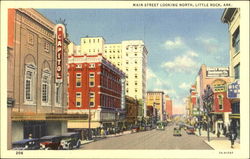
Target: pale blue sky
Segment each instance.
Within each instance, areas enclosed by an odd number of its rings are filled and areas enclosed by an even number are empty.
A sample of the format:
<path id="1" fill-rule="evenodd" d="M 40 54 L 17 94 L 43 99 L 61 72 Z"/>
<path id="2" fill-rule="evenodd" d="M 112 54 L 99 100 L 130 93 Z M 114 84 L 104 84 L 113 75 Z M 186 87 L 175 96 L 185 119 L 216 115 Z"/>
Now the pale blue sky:
<path id="1" fill-rule="evenodd" d="M 148 73 L 147 90 L 162 90 L 173 98 L 173 105 L 179 107 L 184 106 L 183 99 L 188 95 L 190 86 L 194 81 L 201 64 L 205 64 L 209 66 L 229 66 L 229 42 L 227 25 L 222 23 L 220 19 L 224 9 L 133 9 L 114 9 L 116 10 L 106 9 L 97 10 L 89 9 L 76 10 L 64 9 L 41 9 L 37 10 L 53 22 L 61 18 L 66 20 L 69 37 L 70 40 L 79 45 L 80 37 L 91 36 L 101 36 L 105 38 L 107 43 L 119 43 L 123 40 L 143 40 L 148 50 Z"/>

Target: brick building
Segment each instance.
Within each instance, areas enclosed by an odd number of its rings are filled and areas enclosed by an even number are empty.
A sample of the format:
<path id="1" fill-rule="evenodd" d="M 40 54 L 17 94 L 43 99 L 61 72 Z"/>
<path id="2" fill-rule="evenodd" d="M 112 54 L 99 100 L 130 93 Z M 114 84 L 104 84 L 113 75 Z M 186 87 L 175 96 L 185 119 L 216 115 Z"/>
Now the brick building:
<path id="1" fill-rule="evenodd" d="M 68 108 L 70 113 L 90 114 L 90 128 L 106 127 L 110 127 L 123 122 L 125 115 L 125 101 L 124 82 L 125 74 L 119 69 L 103 57 L 101 53 L 100 54 L 94 55 L 70 56 L 68 58 L 68 78 L 69 82 L 68 89 L 69 99 Z M 72 129 L 75 128 L 88 128 L 89 126 L 88 120 L 78 122 L 80 121 L 68 121 L 68 128 Z"/>
<path id="2" fill-rule="evenodd" d="M 172 99 L 167 95 L 165 95 L 165 102 L 166 100 L 165 104 L 165 108 L 167 115 L 167 119 L 171 119 L 173 114 L 173 110 Z"/>

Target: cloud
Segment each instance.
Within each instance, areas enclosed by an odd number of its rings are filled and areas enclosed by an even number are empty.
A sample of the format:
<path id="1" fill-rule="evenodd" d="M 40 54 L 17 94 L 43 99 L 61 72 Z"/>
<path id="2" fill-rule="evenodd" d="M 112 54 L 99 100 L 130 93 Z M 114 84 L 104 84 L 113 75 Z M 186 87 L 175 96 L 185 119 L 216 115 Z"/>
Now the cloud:
<path id="1" fill-rule="evenodd" d="M 161 67 L 166 69 L 166 71 L 171 72 L 186 72 L 188 73 L 196 71 L 196 68 L 197 70 L 199 64 L 197 64 L 199 63 L 192 58 L 197 55 L 193 53 L 193 56 L 190 56 L 186 54 L 179 56 L 176 57 L 173 61 L 169 61 L 162 64 Z"/>
<path id="2" fill-rule="evenodd" d="M 195 39 L 195 40 L 200 42 L 206 51 L 211 54 L 220 52 L 221 50 L 222 52 L 222 49 L 221 45 L 220 45 L 218 40 L 212 37 L 199 37 Z"/>
<path id="3" fill-rule="evenodd" d="M 154 78 L 156 78 L 157 77 L 153 71 L 149 68 L 147 70 L 147 78 L 146 76 L 147 80 Z"/>
<path id="4" fill-rule="evenodd" d="M 185 44 L 180 37 L 175 37 L 174 41 L 168 40 L 164 42 L 164 44 L 165 48 L 169 50 L 172 49 L 180 48 L 184 46 L 185 46 Z"/>
<path id="5" fill-rule="evenodd" d="M 190 88 L 191 87 L 191 83 L 186 83 L 184 82 L 180 84 L 179 87 L 179 88 L 184 89 L 185 89 L 185 90 Z"/>
<path id="6" fill-rule="evenodd" d="M 199 56 L 198 53 L 197 53 L 193 51 L 187 51 L 187 55 L 194 57 L 198 57 Z"/>

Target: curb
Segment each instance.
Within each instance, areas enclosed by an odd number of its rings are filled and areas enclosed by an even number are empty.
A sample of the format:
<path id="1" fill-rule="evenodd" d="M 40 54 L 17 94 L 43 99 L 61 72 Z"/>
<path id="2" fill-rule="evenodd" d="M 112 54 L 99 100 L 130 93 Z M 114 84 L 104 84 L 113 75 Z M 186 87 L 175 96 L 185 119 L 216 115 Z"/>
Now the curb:
<path id="1" fill-rule="evenodd" d="M 208 146 L 214 150 L 216 150 L 209 144 L 207 144 L 209 143 L 205 140 L 202 141 L 208 145 Z"/>

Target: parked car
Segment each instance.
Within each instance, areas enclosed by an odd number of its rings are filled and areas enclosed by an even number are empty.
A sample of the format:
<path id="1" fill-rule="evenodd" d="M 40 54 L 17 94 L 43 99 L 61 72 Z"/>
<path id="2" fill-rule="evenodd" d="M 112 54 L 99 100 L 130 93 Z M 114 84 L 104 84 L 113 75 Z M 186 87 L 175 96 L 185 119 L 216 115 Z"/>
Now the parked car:
<path id="1" fill-rule="evenodd" d="M 60 147 L 61 145 L 60 149 L 65 149 L 70 150 L 74 148 L 79 148 L 81 144 L 80 135 L 78 132 L 70 132 L 65 134 L 64 135 L 63 133 L 61 142 Z"/>
<path id="2" fill-rule="evenodd" d="M 174 127 L 173 136 L 182 136 L 181 132 L 181 128 L 179 127 Z"/>
<path id="3" fill-rule="evenodd" d="M 41 138 L 40 139 L 40 149 L 45 150 L 56 150 L 61 149 L 60 142 L 62 138 L 62 136 L 45 136 Z"/>
<path id="4" fill-rule="evenodd" d="M 39 139 L 35 138 L 31 138 L 33 139 L 25 139 L 18 141 L 12 143 L 12 148 L 15 150 L 36 150 L 40 148 L 39 141 Z"/>
<path id="5" fill-rule="evenodd" d="M 186 129 L 186 133 L 189 134 L 195 134 L 195 128 L 192 126 L 187 126 Z"/>
<path id="6" fill-rule="evenodd" d="M 165 130 L 165 127 L 163 122 L 157 122 L 157 125 L 156 130 Z"/>
<path id="7" fill-rule="evenodd" d="M 139 132 L 139 128 L 141 128 L 137 125 L 134 125 L 133 127 L 132 125 L 131 132 Z"/>

